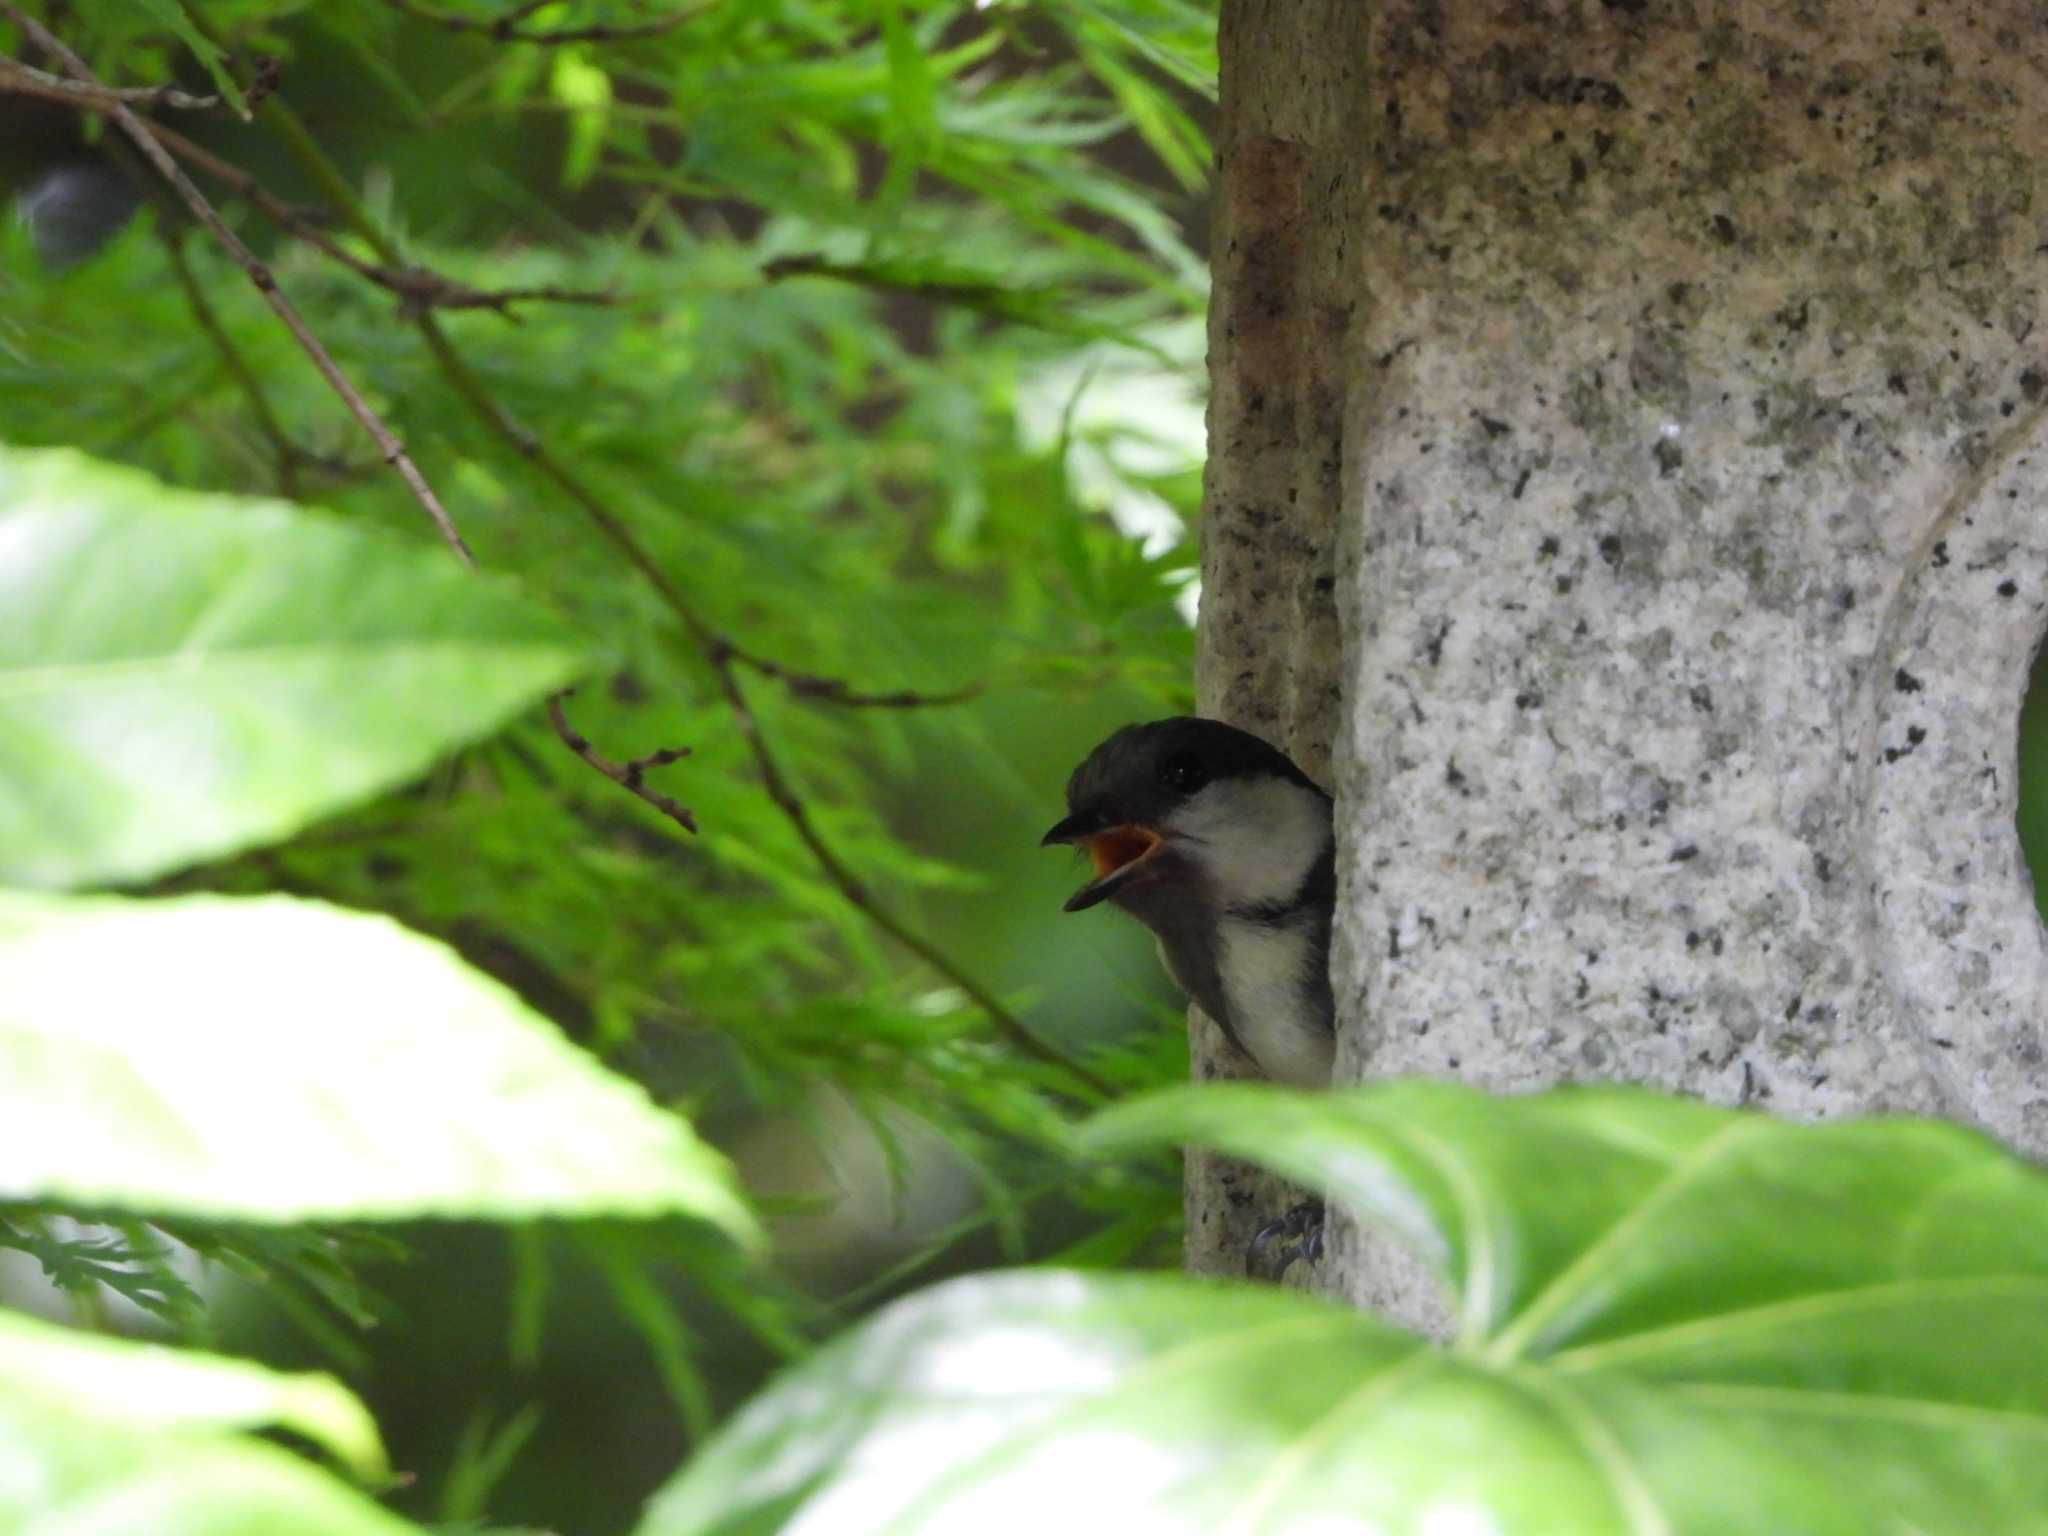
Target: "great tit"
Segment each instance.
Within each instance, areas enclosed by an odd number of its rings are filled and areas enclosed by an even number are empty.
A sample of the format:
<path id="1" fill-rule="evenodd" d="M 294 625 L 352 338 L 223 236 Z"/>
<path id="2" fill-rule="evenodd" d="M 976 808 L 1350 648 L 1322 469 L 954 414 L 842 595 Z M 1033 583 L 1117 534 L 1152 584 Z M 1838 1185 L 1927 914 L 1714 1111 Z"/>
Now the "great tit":
<path id="1" fill-rule="evenodd" d="M 1151 928 L 1172 978 L 1269 1078 L 1298 1087 L 1327 1087 L 1335 1048 L 1328 956 L 1335 893 L 1333 801 L 1290 758 L 1250 733 L 1215 720 L 1179 716 L 1122 728 L 1097 746 L 1073 773 L 1065 790 L 1069 814 L 1045 834 L 1042 845 L 1078 845 L 1090 854 L 1097 877 L 1065 903 L 1068 913 L 1109 901 Z"/>

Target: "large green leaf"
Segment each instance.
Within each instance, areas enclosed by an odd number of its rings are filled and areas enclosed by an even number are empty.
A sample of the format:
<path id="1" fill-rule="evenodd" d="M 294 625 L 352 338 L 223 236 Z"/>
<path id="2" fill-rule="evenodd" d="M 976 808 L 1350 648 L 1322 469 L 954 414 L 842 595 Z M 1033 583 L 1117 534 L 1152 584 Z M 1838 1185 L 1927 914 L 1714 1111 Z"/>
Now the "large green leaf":
<path id="1" fill-rule="evenodd" d="M 11 1536 L 387 1536 L 420 1536 L 420 1528 L 396 1517 L 324 1472 L 275 1446 L 257 1440 L 174 1430 L 148 1433 L 119 1429 L 0 1386 L 0 1530 Z"/>
<path id="2" fill-rule="evenodd" d="M 80 1334 L 0 1311 L 0 1531 L 28 1536 L 105 1536 L 136 1531 L 158 1536 L 242 1536 L 286 1531 L 307 1536 L 404 1536 L 417 1530 L 302 1459 L 234 1432 L 272 1426 L 293 1430 L 335 1454 L 361 1476 L 378 1478 L 385 1470 L 376 1432 L 361 1404 L 329 1377 L 277 1373 L 248 1362 Z"/>
<path id="3" fill-rule="evenodd" d="M 272 1426 L 289 1429 L 327 1450 L 360 1477 L 373 1480 L 386 1474 L 384 1455 L 374 1422 L 358 1398 L 326 1374 L 277 1372 L 249 1361 L 61 1328 L 14 1312 L 0 1310 L 0 1388 L 99 1420 L 103 1426 L 143 1430 L 202 1428 L 243 1430 Z"/>
<path id="4" fill-rule="evenodd" d="M 468 968 L 451 951 L 388 920 L 287 898 L 63 899 L 0 892 L 0 1196 L 259 1221 L 358 1218 L 694 1214 L 745 1237 L 755 1230 L 723 1160 L 633 1083 L 606 1071 L 496 982 Z"/>
<path id="5" fill-rule="evenodd" d="M 1365 1315 L 1295 1293 L 1161 1277 L 1036 1273 L 959 1281 L 897 1305 L 787 1377 L 731 1425 L 651 1508 L 642 1536 L 813 1530 L 844 1536 L 1058 1528 L 1165 1533 L 1521 1533 L 1942 1532 L 1987 1536 L 2048 1531 L 2048 1178 L 1977 1135 L 1946 1125 L 1898 1120 L 1807 1127 L 1616 1089 L 1501 1100 L 1444 1084 L 1403 1083 L 1319 1097 L 1254 1087 L 1179 1090 L 1109 1113 L 1092 1130 L 1098 1151 L 1191 1140 L 1255 1159 L 1324 1190 L 1407 1240 L 1435 1264 L 1457 1296 L 1458 1337 L 1442 1350 Z"/>
<path id="6" fill-rule="evenodd" d="M 62 451 L 0 450 L 0 832 L 0 882 L 49 888 L 142 879 L 189 862 L 286 836 L 315 818 L 417 773 L 446 749 L 480 735 L 576 671 L 583 648 L 566 628 L 508 585 L 463 571 L 444 549 L 417 546 L 287 505 L 173 491 L 144 475 Z"/>

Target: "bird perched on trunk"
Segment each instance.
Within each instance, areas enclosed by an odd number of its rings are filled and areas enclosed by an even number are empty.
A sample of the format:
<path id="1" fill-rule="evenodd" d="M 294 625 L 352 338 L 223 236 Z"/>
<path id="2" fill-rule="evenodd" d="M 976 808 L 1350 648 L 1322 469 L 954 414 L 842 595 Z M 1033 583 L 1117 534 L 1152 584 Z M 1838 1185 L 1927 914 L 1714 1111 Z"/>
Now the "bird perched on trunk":
<path id="1" fill-rule="evenodd" d="M 1178 717 L 1122 728 L 1095 748 L 1070 777 L 1066 793 L 1069 814 L 1044 835 L 1043 845 L 1075 844 L 1089 853 L 1097 876 L 1065 904 L 1070 913 L 1108 900 L 1152 929 L 1173 979 L 1271 1079 L 1294 1086 L 1327 1087 L 1334 1050 L 1333 1004 L 1327 963 L 1335 894 L 1333 801 L 1287 757 L 1255 736 L 1216 720 Z"/>

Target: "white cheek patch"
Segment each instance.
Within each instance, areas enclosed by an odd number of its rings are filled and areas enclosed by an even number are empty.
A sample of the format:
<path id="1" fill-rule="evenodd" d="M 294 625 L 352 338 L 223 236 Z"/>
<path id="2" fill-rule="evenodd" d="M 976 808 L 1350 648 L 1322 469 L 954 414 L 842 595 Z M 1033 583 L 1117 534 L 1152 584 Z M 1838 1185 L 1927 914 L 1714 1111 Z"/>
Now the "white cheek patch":
<path id="1" fill-rule="evenodd" d="M 1165 820 L 1165 831 L 1185 844 L 1186 855 L 1198 861 L 1228 908 L 1284 902 L 1296 894 L 1331 837 L 1330 809 L 1323 797 L 1289 780 L 1271 777 L 1220 780 L 1205 787 Z"/>

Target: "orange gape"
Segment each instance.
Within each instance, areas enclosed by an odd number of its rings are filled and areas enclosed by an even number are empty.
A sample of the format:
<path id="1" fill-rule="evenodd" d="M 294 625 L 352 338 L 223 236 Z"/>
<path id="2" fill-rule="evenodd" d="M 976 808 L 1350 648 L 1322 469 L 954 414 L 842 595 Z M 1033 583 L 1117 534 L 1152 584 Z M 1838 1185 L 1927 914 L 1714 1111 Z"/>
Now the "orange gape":
<path id="1" fill-rule="evenodd" d="M 1147 854 L 1162 841 L 1159 835 L 1145 828 L 1133 825 L 1122 825 L 1092 836 L 1086 841 L 1098 877 L 1105 876 Z"/>

